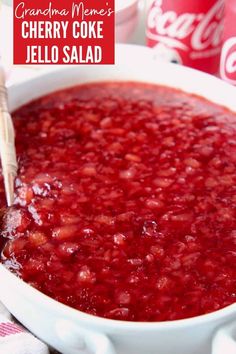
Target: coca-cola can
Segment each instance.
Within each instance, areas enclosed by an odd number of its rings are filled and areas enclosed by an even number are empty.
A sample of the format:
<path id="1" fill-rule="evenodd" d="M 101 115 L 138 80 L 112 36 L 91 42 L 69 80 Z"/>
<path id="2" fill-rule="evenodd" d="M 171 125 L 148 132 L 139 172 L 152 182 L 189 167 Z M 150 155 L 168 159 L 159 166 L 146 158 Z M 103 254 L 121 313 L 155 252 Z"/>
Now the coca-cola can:
<path id="1" fill-rule="evenodd" d="M 224 42 L 221 55 L 220 70 L 220 74 L 221 78 L 230 83 L 236 85 L 236 0 L 226 0 L 225 23 L 223 38 Z"/>
<path id="2" fill-rule="evenodd" d="M 216 75 L 219 71 L 219 67 L 222 44 L 223 37 L 224 17 L 224 0 L 155 0 L 150 7 L 147 17 L 146 35 L 147 39 L 147 46 L 155 48 L 157 55 L 168 57 L 172 61 L 181 63 L 188 66 Z"/>

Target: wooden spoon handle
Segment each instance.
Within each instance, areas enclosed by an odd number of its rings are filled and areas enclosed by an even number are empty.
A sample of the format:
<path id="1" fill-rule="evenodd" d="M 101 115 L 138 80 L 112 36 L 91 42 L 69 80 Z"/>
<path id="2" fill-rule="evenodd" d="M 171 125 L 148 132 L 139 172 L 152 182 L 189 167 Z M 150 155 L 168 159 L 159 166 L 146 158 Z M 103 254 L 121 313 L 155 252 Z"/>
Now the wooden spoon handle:
<path id="1" fill-rule="evenodd" d="M 5 189 L 7 201 L 8 206 L 12 205 L 14 198 L 14 179 L 17 173 L 17 168 L 18 168 L 16 156 L 15 145 L 15 136 L 13 124 L 11 116 L 8 110 L 7 97 L 7 93 L 4 80 L 3 70 L 0 70 L 0 153 L 2 168 L 2 172 L 4 180 Z"/>

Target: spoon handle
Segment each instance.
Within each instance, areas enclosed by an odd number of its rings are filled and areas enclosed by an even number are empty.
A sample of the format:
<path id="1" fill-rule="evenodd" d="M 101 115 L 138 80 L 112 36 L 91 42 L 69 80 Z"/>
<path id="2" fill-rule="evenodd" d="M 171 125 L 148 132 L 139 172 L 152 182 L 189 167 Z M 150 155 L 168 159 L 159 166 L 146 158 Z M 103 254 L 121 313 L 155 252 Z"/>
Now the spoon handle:
<path id="1" fill-rule="evenodd" d="M 7 91 L 5 86 L 4 73 L 3 69 L 0 66 L 0 153 L 2 168 L 2 174 L 4 179 L 4 183 L 7 202 L 8 206 L 12 205 L 14 200 L 14 180 L 17 173 L 17 163 L 15 145 L 15 136 L 13 124 L 11 116 L 8 110 Z"/>

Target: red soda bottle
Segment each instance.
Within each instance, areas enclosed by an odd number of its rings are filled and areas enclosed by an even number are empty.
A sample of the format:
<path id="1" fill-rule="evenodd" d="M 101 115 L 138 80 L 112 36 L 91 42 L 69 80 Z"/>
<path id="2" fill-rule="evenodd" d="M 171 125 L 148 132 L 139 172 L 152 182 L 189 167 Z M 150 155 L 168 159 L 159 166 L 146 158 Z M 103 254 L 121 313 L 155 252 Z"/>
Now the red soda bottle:
<path id="1" fill-rule="evenodd" d="M 147 25 L 146 29 L 147 45 L 154 48 L 161 55 L 168 55 L 172 60 L 203 71 L 214 74 L 218 73 L 219 67 L 223 33 L 224 13 L 224 0 L 155 0 L 149 10 L 147 17 Z"/>
<path id="2" fill-rule="evenodd" d="M 221 78 L 232 84 L 236 85 L 236 0 L 226 0 L 225 24 L 223 38 L 224 43 L 221 54 L 220 70 L 220 74 Z"/>

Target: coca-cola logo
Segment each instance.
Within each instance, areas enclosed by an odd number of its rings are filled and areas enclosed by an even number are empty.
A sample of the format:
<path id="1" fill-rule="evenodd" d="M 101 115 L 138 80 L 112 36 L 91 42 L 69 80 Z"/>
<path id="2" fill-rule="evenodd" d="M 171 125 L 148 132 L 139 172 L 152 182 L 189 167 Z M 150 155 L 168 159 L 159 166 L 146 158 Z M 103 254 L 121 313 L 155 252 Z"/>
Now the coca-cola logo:
<path id="1" fill-rule="evenodd" d="M 230 83 L 235 85 L 236 83 L 236 37 L 230 37 L 224 44 L 221 55 L 220 72 L 222 79 L 229 82 Z"/>
<path id="2" fill-rule="evenodd" d="M 162 0 L 156 0 L 149 12 L 147 22 L 147 37 L 156 41 L 162 42 L 170 47 L 185 50 L 189 50 L 189 45 L 193 51 L 202 51 L 219 47 L 221 43 L 223 27 L 224 1 L 220 0 L 216 1 L 214 5 L 209 9 L 207 13 L 182 13 L 178 15 L 176 12 L 171 10 L 163 11 L 162 4 Z"/>

